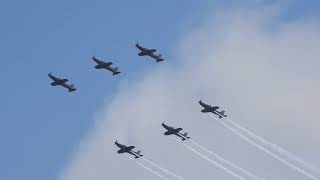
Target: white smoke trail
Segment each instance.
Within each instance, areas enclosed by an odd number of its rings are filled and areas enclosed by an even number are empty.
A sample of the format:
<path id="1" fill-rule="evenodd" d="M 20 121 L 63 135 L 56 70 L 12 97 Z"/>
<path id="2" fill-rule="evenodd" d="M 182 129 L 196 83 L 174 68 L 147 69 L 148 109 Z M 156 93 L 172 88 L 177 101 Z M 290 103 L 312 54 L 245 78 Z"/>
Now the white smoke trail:
<path id="1" fill-rule="evenodd" d="M 320 174 L 320 168 L 308 162 L 307 162 L 301 158 L 276 144 L 270 142 L 260 136 L 259 136 L 245 128 L 228 118 L 227 120 L 232 124 L 246 133 L 253 138 L 259 141 L 265 145 L 271 148 L 276 151 L 280 154 L 285 156 L 290 159 L 298 163 L 299 163 L 306 168 L 307 168 L 319 174 Z"/>
<path id="2" fill-rule="evenodd" d="M 182 142 L 177 139 L 174 139 L 186 147 L 190 150 L 198 155 L 212 164 L 217 167 L 225 171 L 229 174 L 235 177 L 236 178 L 243 180 L 247 180 L 246 179 L 235 173 L 230 170 L 222 165 L 212 160 L 206 156 L 202 154 L 186 144 Z"/>
<path id="3" fill-rule="evenodd" d="M 163 176 L 157 172 L 150 168 L 137 161 L 135 162 L 142 167 L 150 172 L 152 172 L 153 173 L 159 177 L 164 180 L 169 180 L 169 179 Z"/>
<path id="4" fill-rule="evenodd" d="M 224 163 L 225 163 L 234 168 L 237 169 L 249 177 L 253 179 L 259 180 L 263 180 L 263 178 L 261 178 L 245 169 L 225 159 L 220 156 L 212 151 L 204 147 L 192 140 L 190 140 L 191 143 L 195 145 L 201 149 L 205 151 L 211 155 L 212 155 L 216 158 Z"/>
<path id="5" fill-rule="evenodd" d="M 278 160 L 284 164 L 297 171 L 298 172 L 299 172 L 310 178 L 315 180 L 319 180 L 319 179 L 311 174 L 296 166 L 287 161 L 274 153 L 268 150 L 262 146 L 251 140 L 245 136 L 244 135 L 233 128 L 229 126 L 225 123 L 221 121 L 220 121 L 215 118 L 215 120 L 216 120 L 222 124 L 228 129 L 239 136 L 240 137 L 252 145 L 258 148 L 264 152 L 268 154 Z"/>
<path id="6" fill-rule="evenodd" d="M 142 157 L 142 159 L 151 165 L 157 168 L 170 175 L 176 178 L 181 180 L 185 180 L 184 178 L 168 170 L 153 162 L 149 160 L 144 157 Z"/>
<path id="7" fill-rule="evenodd" d="M 171 180 L 163 176 L 159 173 L 152 169 L 137 161 L 136 162 L 133 158 L 127 157 L 130 159 L 134 161 L 139 165 L 145 169 L 146 170 L 156 175 L 162 179 L 165 180 Z"/>

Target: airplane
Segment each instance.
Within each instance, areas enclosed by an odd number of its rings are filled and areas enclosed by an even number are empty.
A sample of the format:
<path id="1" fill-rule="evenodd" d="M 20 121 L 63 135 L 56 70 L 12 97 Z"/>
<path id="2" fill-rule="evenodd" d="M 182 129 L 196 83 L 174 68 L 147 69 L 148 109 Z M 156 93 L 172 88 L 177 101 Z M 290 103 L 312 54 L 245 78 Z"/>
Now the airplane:
<path id="1" fill-rule="evenodd" d="M 146 56 L 146 55 L 151 57 L 155 59 L 157 63 L 158 62 L 165 60 L 163 59 L 161 54 L 158 55 L 154 54 L 156 51 L 156 49 L 150 49 L 142 47 L 139 43 L 136 43 L 136 47 L 142 52 L 138 53 L 139 56 Z"/>
<path id="2" fill-rule="evenodd" d="M 171 127 L 167 125 L 163 122 L 162 125 L 167 131 L 163 134 L 166 135 L 175 135 L 181 138 L 182 138 L 183 141 L 190 138 L 189 136 L 188 138 L 188 133 L 186 132 L 182 134 L 182 133 L 179 132 L 183 129 L 181 128 L 177 128 Z"/>
<path id="3" fill-rule="evenodd" d="M 105 62 L 98 59 L 94 56 L 92 57 L 93 61 L 95 61 L 97 65 L 94 67 L 97 69 L 101 69 L 103 68 L 108 70 L 112 72 L 113 74 L 111 75 L 116 75 L 120 73 L 118 70 L 120 69 L 117 67 L 113 68 L 110 66 L 114 63 L 110 62 Z"/>
<path id="4" fill-rule="evenodd" d="M 225 111 L 223 109 L 220 113 L 217 109 L 219 109 L 219 107 L 217 106 L 211 106 L 207 104 L 203 103 L 200 99 L 199 104 L 205 109 L 201 110 L 201 112 L 206 113 L 210 112 L 215 114 L 218 115 L 219 118 L 227 117 L 227 115 L 225 115 Z"/>
<path id="5" fill-rule="evenodd" d="M 60 85 L 68 89 L 69 92 L 75 91 L 76 89 L 73 84 L 69 85 L 65 83 L 68 82 L 68 79 L 62 79 L 55 76 L 50 72 L 48 75 L 51 80 L 52 78 L 53 82 L 49 84 L 51 84 L 51 86 L 55 86 Z"/>
<path id="6" fill-rule="evenodd" d="M 114 143 L 116 144 L 116 146 L 120 148 L 120 149 L 116 152 L 120 154 L 124 153 L 128 153 L 134 156 L 136 159 L 141 157 L 144 155 L 140 154 L 140 151 L 135 152 L 135 151 L 132 150 L 136 147 L 134 146 L 128 146 L 118 143 L 117 139 Z"/>

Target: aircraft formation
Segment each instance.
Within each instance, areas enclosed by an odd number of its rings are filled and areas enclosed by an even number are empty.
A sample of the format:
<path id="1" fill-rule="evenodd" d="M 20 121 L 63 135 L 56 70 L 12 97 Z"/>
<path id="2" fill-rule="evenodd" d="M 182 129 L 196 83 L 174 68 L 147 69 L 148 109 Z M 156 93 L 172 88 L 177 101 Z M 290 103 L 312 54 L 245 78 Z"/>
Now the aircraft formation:
<path id="1" fill-rule="evenodd" d="M 99 70 L 104 69 L 110 71 L 114 75 L 120 75 L 119 67 L 113 67 L 113 62 L 99 59 L 94 56 L 90 58 L 95 62 L 94 68 Z M 61 86 L 65 88 L 70 92 L 76 91 L 77 89 L 74 84 L 69 84 L 69 80 L 65 78 L 61 78 L 53 75 L 51 71 L 48 75 L 52 82 L 49 84 L 52 86 Z M 141 56 L 149 56 L 157 62 L 165 61 L 161 54 L 156 54 L 157 49 L 147 48 L 144 47 L 137 42 L 135 45 L 140 52 L 136 55 Z M 161 125 L 165 130 L 164 135 L 167 136 L 173 135 L 180 138 L 183 141 L 190 139 L 187 132 L 182 133 L 183 128 L 177 128 L 167 125 L 164 121 Z M 136 159 L 143 157 L 140 150 L 135 151 L 135 146 L 129 145 L 130 146 L 119 143 L 117 139 L 114 143 L 118 149 L 117 154 L 122 154 L 126 153 L 132 155 Z M 211 106 L 204 103 L 200 100 L 199 103 L 204 109 L 200 112 L 206 113 L 210 112 L 216 115 L 220 118 L 227 117 L 224 113 L 226 111 L 218 111 L 219 107 L 215 106 Z M 155 164 L 149 161 L 152 165 L 156 165 Z M 172 173 L 175 177 L 177 175 Z M 182 178 L 177 177 L 181 180 Z M 143 159 L 147 161 L 149 160 Z"/>
<path id="2" fill-rule="evenodd" d="M 315 180 L 320 180 L 320 179 L 311 173 L 296 165 L 289 161 L 288 160 L 294 161 L 299 164 L 305 168 L 314 171 L 318 171 L 313 166 L 306 162 L 302 160 L 294 154 L 273 143 L 268 141 L 245 128 L 241 126 L 227 117 L 224 110 L 218 111 L 219 107 L 217 106 L 212 106 L 203 102 L 202 99 L 198 102 L 203 109 L 199 111 L 202 113 L 212 113 L 217 121 L 218 121 L 224 126 L 231 131 L 240 137 L 245 141 L 265 153 L 269 155 L 283 164 L 299 173 L 300 173 L 309 178 Z M 168 125 L 164 122 L 160 125 L 166 130 L 163 135 L 168 136 L 173 135 L 177 137 L 182 140 L 175 139 L 191 151 L 196 154 L 200 157 L 209 162 L 217 168 L 219 168 L 227 173 L 237 179 L 244 180 L 248 180 L 242 175 L 244 175 L 250 179 L 259 180 L 265 180 L 265 178 L 262 178 L 249 171 L 238 165 L 228 160 L 223 158 L 217 154 L 192 140 L 189 140 L 190 138 L 187 132 L 182 132 L 183 128 L 176 128 Z M 135 159 L 141 158 L 150 165 L 167 174 L 178 179 L 183 180 L 185 179 L 168 170 L 143 157 L 140 151 L 132 151 L 136 146 L 127 146 L 121 144 L 116 140 L 115 142 L 116 146 L 120 148 L 117 152 L 118 154 L 127 153 L 133 155 Z M 136 163 L 158 176 L 162 179 L 167 180 L 167 178 L 154 171 L 147 167 L 139 162 Z M 210 154 L 209 157 L 198 151 L 193 147 L 185 143 L 183 142 L 187 140 L 192 144 L 208 154 Z M 232 124 L 239 129 L 245 132 L 247 136 L 242 133 L 236 129 L 227 124 L 226 121 Z M 237 173 L 227 167 L 235 169 L 242 173 L 242 174 Z M 219 161 L 211 160 L 210 155 L 213 157 Z M 261 144 L 268 147 L 273 150 L 270 150 L 264 147 Z M 218 120 L 223 118 L 227 118 L 222 121 Z M 285 156 L 286 158 L 280 157 Z M 251 140 L 253 139 L 257 141 Z"/>
<path id="3" fill-rule="evenodd" d="M 118 67 L 112 67 L 113 63 L 114 62 L 107 62 L 97 58 L 94 56 L 93 55 L 92 60 L 97 64 L 93 67 L 96 69 L 105 69 L 111 72 L 113 76 L 114 75 L 117 75 L 121 73 Z M 158 50 L 154 49 L 149 49 L 144 47 L 138 43 L 135 44 L 136 48 L 140 51 L 138 54 L 138 56 L 148 56 L 154 59 L 155 59 L 156 62 L 160 62 L 164 60 L 164 59 L 161 54 L 156 54 L 154 53 Z M 55 76 L 50 72 L 48 75 L 51 80 L 53 81 L 51 84 L 51 86 L 61 86 L 67 89 L 68 89 L 69 92 L 72 92 L 77 90 L 74 85 L 75 84 L 68 84 L 66 83 L 70 80 L 64 78 L 60 78 L 56 76 Z"/>
<path id="4" fill-rule="evenodd" d="M 165 128 L 166 132 L 164 132 L 164 134 L 165 136 L 174 135 L 178 137 L 183 141 L 190 139 L 187 132 L 182 133 L 180 132 L 184 129 L 182 128 L 177 128 L 167 125 L 164 121 L 161 125 Z M 117 152 L 120 154 L 124 153 L 128 153 L 134 156 L 136 159 L 141 157 L 144 156 L 140 154 L 141 152 L 139 151 L 135 152 L 132 150 L 136 147 L 134 146 L 128 146 L 120 144 L 119 144 L 117 140 L 116 139 L 115 144 L 121 149 Z M 216 110 L 220 107 L 215 106 L 213 107 L 209 105 L 205 104 L 200 100 L 199 102 L 201 106 L 202 106 L 206 109 L 201 110 L 202 113 L 206 113 L 210 112 L 216 115 L 220 118 L 226 117 L 228 116 L 224 115 L 224 111 L 219 112 Z"/>
<path id="5" fill-rule="evenodd" d="M 92 60 L 97 64 L 93 67 L 96 69 L 105 69 L 111 72 L 113 76 L 114 75 L 117 75 L 121 73 L 118 67 L 112 67 L 113 63 L 111 62 L 107 62 L 99 59 L 94 56 L 93 55 Z M 149 49 L 144 47 L 138 43 L 135 44 L 136 48 L 140 51 L 137 56 L 148 56 L 154 59 L 155 59 L 156 62 L 160 62 L 164 60 L 161 54 L 155 54 L 156 50 L 157 49 Z M 57 86 L 59 85 L 68 89 L 69 93 L 77 90 L 73 84 L 70 85 L 66 83 L 70 80 L 56 77 L 51 72 L 48 74 L 49 78 L 54 82 L 51 82 L 51 86 Z M 166 130 L 167 131 L 163 134 L 167 136 L 170 135 L 174 135 L 181 138 L 182 140 L 183 141 L 189 139 L 190 139 L 187 132 L 183 133 L 180 132 L 184 129 L 180 128 L 175 128 L 168 125 L 167 126 L 164 122 L 161 124 Z M 128 146 L 121 144 L 116 140 L 114 143 L 119 148 L 121 148 L 116 152 L 120 154 L 125 153 L 126 153 L 130 154 L 134 156 L 134 158 L 139 158 L 143 156 L 140 151 L 134 151 L 132 150 L 136 147 L 134 146 Z M 226 112 L 224 111 L 219 112 L 217 109 L 220 107 L 216 106 L 213 106 L 213 107 L 209 105 L 204 103 L 200 100 L 199 102 L 202 107 L 204 108 L 201 112 L 205 113 L 210 112 L 216 114 L 219 118 L 226 117 L 227 117 L 224 113 Z"/>
<path id="6" fill-rule="evenodd" d="M 229 119 L 225 113 L 225 110 L 219 110 L 220 106 L 212 106 L 200 100 L 198 102 L 203 109 L 199 112 L 206 113 L 212 113 L 220 123 L 247 142 L 294 170 L 314 180 L 320 180 L 319 178 L 295 165 L 278 155 L 279 154 L 285 156 L 289 159 L 297 162 L 310 169 L 314 169 L 312 165 L 300 160 L 297 156 L 284 149 L 279 146 L 272 143 L 257 135 L 233 121 Z M 174 139 L 176 140 L 195 153 L 212 164 L 236 178 L 243 180 L 247 180 L 240 175 L 235 173 L 224 166 L 216 162 L 192 148 L 192 147 L 183 142 L 187 140 L 192 144 L 209 153 L 214 155 L 216 159 L 218 159 L 231 167 L 237 169 L 252 179 L 259 180 L 265 179 L 259 177 L 239 166 L 221 157 L 190 139 L 187 132 L 182 132 L 182 128 L 177 128 L 167 125 L 164 121 L 161 125 L 165 130 L 164 135 L 167 136 L 173 135 L 182 140 Z M 135 146 L 129 145 L 129 146 L 119 143 L 117 139 L 114 143 L 118 149 L 117 154 L 127 154 L 131 155 L 136 159 L 142 159 L 151 165 L 176 178 L 182 180 L 185 179 L 165 169 L 145 158 L 140 150 L 135 151 Z M 93 56 L 92 59 L 95 63 L 94 69 L 104 69 L 110 71 L 114 75 L 120 75 L 119 67 L 113 66 L 113 62 L 101 60 Z M 68 79 L 55 76 L 50 72 L 48 75 L 52 81 L 49 85 L 54 86 L 61 86 L 65 88 L 70 92 L 76 91 L 74 84 L 70 84 Z M 157 50 L 144 47 L 137 42 L 135 45 L 139 51 L 138 56 L 149 56 L 157 62 L 160 62 L 164 60 L 161 54 L 154 54 Z M 137 161 L 136 163 L 163 179 L 168 179 L 154 171 Z M 248 137 L 225 123 L 228 122 L 248 134 Z M 264 145 L 275 151 L 275 153 L 265 148 L 256 142 L 250 139 L 250 138 L 254 139 Z M 227 118 L 223 121 L 219 121 L 223 118 Z"/>

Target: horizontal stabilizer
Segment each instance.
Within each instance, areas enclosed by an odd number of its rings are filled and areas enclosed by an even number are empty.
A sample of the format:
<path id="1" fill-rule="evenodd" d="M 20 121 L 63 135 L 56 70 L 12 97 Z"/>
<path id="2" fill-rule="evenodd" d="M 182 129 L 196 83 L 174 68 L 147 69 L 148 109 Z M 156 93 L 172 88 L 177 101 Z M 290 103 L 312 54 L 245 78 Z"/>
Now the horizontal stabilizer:
<path id="1" fill-rule="evenodd" d="M 138 151 L 134 153 L 136 154 L 135 158 L 138 158 L 143 156 L 141 153 L 141 151 Z"/>
<path id="2" fill-rule="evenodd" d="M 119 70 L 118 66 L 117 68 L 116 66 L 113 71 L 113 75 L 116 75 L 120 73 Z"/>
<path id="3" fill-rule="evenodd" d="M 159 54 L 156 58 L 156 62 L 159 62 L 165 60 L 163 59 L 161 54 Z"/>
<path id="4" fill-rule="evenodd" d="M 141 151 L 137 151 L 136 154 L 140 156 L 144 156 L 141 154 Z"/>
<path id="5" fill-rule="evenodd" d="M 183 135 L 184 137 L 189 139 L 191 137 L 188 137 L 188 133 L 186 131 Z"/>
<path id="6" fill-rule="evenodd" d="M 73 91 L 77 90 L 74 85 L 75 84 L 71 84 L 68 88 L 69 93 L 70 92 L 74 92 Z"/>

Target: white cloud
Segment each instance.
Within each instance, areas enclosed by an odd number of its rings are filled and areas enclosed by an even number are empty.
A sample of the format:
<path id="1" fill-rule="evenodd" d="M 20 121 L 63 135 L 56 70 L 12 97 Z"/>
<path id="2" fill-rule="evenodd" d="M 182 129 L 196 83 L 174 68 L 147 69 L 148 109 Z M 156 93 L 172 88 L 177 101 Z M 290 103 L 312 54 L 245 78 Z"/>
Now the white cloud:
<path id="1" fill-rule="evenodd" d="M 223 180 L 234 179 L 230 175 L 213 167 L 207 162 L 202 160 L 171 139 L 163 135 L 164 131 L 160 125 L 164 120 L 171 125 L 184 128 L 192 138 L 226 158 L 268 179 L 288 179 L 299 180 L 307 178 L 300 174 L 293 171 L 270 157 L 244 142 L 214 121 L 207 115 L 200 113 L 201 107 L 196 103 L 200 98 L 214 105 L 219 105 L 225 109 L 230 118 L 245 126 L 264 137 L 291 150 L 305 159 L 320 164 L 320 158 L 317 154 L 320 150 L 319 131 L 320 123 L 318 117 L 320 101 L 320 73 L 318 69 L 320 65 L 320 26 L 315 22 L 303 20 L 299 20 L 292 22 L 278 22 L 277 11 L 257 10 L 244 10 L 233 12 L 218 13 L 201 26 L 195 29 L 182 40 L 176 52 L 179 63 L 170 66 L 170 58 L 160 64 L 158 69 L 145 75 L 145 78 L 133 84 L 128 83 L 120 86 L 119 91 L 110 104 L 106 106 L 104 114 L 98 119 L 96 128 L 81 143 L 70 163 L 61 176 L 61 180 L 82 180 L 93 179 L 97 180 L 130 178 L 135 179 L 156 179 L 159 178 L 145 171 L 133 162 L 120 155 L 116 154 L 117 149 L 113 143 L 116 138 L 121 142 L 136 146 L 147 157 L 182 176 L 188 179 L 211 179 L 215 178 Z"/>

